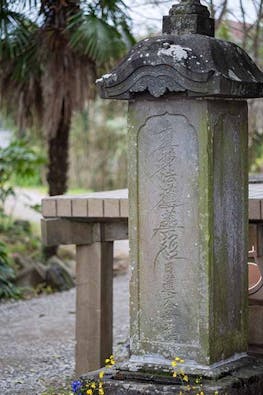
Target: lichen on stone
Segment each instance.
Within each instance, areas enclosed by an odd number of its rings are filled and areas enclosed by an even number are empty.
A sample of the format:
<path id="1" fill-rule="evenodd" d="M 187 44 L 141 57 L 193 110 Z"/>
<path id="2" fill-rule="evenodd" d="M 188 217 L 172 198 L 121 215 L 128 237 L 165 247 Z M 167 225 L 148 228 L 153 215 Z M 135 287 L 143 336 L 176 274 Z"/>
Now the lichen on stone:
<path id="1" fill-rule="evenodd" d="M 173 44 L 168 44 L 167 42 L 168 46 L 164 48 L 160 48 L 158 51 L 158 55 L 172 56 L 174 58 L 179 61 L 181 61 L 188 58 L 188 52 L 191 51 L 192 51 L 192 49 L 180 46 L 180 45 Z"/>

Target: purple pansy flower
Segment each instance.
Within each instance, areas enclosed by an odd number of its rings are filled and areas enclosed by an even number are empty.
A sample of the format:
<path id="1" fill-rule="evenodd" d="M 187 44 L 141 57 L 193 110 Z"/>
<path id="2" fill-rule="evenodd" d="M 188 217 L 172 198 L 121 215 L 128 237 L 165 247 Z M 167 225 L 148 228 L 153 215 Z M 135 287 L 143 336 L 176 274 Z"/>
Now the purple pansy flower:
<path id="1" fill-rule="evenodd" d="M 82 385 L 82 383 L 78 380 L 74 381 L 73 381 L 71 385 L 72 387 L 72 391 L 75 393 L 73 394 L 77 394 L 80 389 L 81 389 Z"/>

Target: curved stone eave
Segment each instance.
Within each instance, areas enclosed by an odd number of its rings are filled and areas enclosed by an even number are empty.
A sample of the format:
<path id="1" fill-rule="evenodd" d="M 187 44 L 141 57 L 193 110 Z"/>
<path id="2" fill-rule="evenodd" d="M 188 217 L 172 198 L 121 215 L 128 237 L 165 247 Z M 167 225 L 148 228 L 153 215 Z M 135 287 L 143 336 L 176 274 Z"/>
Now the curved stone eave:
<path id="1" fill-rule="evenodd" d="M 148 74 L 144 74 L 137 71 L 139 75 L 137 79 L 133 74 L 126 80 L 111 86 L 107 87 L 103 84 L 98 85 L 101 97 L 106 99 L 130 100 L 139 94 L 149 94 L 153 97 L 158 98 L 168 94 L 185 94 L 186 96 L 203 97 L 220 97 L 242 99 L 242 98 L 246 99 L 263 97 L 263 83 L 242 82 L 242 85 L 239 81 L 235 81 L 216 74 L 205 82 L 207 83 L 192 81 L 190 73 L 187 78 L 176 73 L 175 74 L 173 79 L 170 75 L 162 75 L 156 67 L 156 76 L 155 77 Z"/>
<path id="2" fill-rule="evenodd" d="M 146 39 L 136 45 L 112 73 L 104 76 L 96 81 L 102 97 L 128 100 L 138 93 L 148 92 L 154 97 L 160 97 L 168 92 L 179 93 L 184 92 L 190 96 L 214 96 L 240 98 L 253 98 L 262 97 L 263 89 L 263 74 L 248 55 L 237 45 L 210 37 L 198 35 L 188 35 L 182 36 L 164 35 L 150 39 Z"/>

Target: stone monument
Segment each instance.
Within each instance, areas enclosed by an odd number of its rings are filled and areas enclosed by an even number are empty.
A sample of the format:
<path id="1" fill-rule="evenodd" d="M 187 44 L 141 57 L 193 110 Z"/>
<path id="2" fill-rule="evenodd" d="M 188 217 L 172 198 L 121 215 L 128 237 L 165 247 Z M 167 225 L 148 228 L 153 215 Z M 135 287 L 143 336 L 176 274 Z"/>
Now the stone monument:
<path id="1" fill-rule="evenodd" d="M 257 395 L 263 391 L 263 369 L 247 357 L 247 222 L 248 176 L 247 155 L 248 115 L 246 99 L 263 97 L 263 74 L 244 51 L 235 44 L 214 38 L 214 20 L 210 18 L 209 10 L 197 0 L 184 0 L 174 6 L 163 20 L 163 35 L 146 39 L 137 44 L 111 74 L 104 76 L 97 82 L 102 98 L 129 100 L 129 228 L 131 265 L 130 298 L 130 360 L 108 376 L 106 394 L 142 394 L 146 393 L 167 394 L 178 393 L 172 378 L 166 379 L 173 359 L 177 356 L 185 360 L 182 367 L 186 373 L 214 380 L 229 374 L 229 383 L 222 390 L 228 393 L 247 394 L 240 383 L 239 393 L 232 390 L 234 373 L 253 363 L 258 374 L 259 387 L 253 387 Z M 160 383 L 153 387 L 145 388 L 147 380 Z"/>

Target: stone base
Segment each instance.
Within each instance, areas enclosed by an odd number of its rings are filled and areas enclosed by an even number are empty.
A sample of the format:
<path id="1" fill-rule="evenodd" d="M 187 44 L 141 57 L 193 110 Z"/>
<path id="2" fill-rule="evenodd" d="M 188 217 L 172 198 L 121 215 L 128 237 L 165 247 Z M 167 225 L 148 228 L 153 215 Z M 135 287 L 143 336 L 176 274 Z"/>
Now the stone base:
<path id="1" fill-rule="evenodd" d="M 251 358 L 246 352 L 241 354 L 236 354 L 231 358 L 216 363 L 209 366 L 200 364 L 190 360 L 186 360 L 182 363 L 178 363 L 177 368 L 178 372 L 180 369 L 187 375 L 216 380 L 241 368 L 249 366 L 251 362 Z M 133 356 L 126 362 L 117 367 L 123 375 L 129 379 L 132 375 L 132 379 L 137 379 L 137 375 L 143 373 L 151 376 L 155 376 L 162 372 L 162 375 L 171 376 L 174 370 L 171 365 L 171 361 L 159 356 L 154 356 L 147 355 L 143 356 Z"/>
<path id="2" fill-rule="evenodd" d="M 147 394 L 160 395 L 171 395 L 176 394 L 180 395 L 187 394 L 196 395 L 202 392 L 206 395 L 215 395 L 215 393 L 219 395 L 263 395 L 263 358 L 251 357 L 247 359 L 247 366 L 240 367 L 223 374 L 220 378 L 216 379 L 202 378 L 199 383 L 195 383 L 199 376 L 195 374 L 188 376 L 188 382 L 184 382 L 178 378 L 174 378 L 170 375 L 160 373 L 155 375 L 147 373 L 133 372 L 126 372 L 116 369 L 115 370 L 106 368 L 102 369 L 105 373 L 103 380 L 105 395 L 143 395 Z M 99 380 L 99 371 L 84 376 L 81 378 L 84 382 Z"/>

